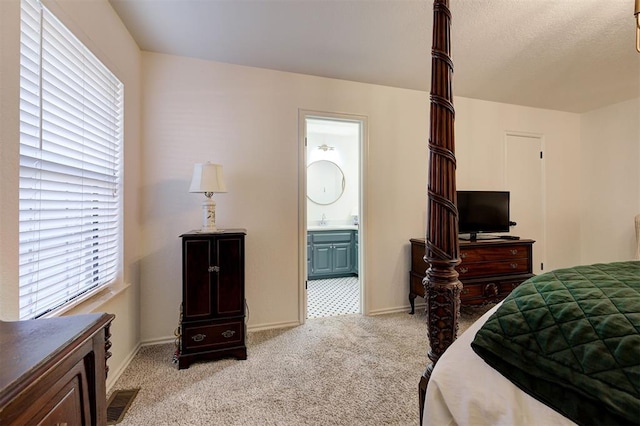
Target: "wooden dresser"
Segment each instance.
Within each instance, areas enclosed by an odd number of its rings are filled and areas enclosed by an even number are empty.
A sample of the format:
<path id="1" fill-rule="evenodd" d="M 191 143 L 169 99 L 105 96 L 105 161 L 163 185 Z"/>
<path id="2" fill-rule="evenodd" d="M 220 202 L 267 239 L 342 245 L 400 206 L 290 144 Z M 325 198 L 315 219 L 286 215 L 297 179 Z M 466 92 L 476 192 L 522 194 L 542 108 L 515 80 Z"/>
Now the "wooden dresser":
<path id="1" fill-rule="evenodd" d="M 109 326 L 115 316 L 107 314 L 89 314 L 56 318 L 6 322 L 0 321 L 0 425 L 106 425 L 106 360 L 110 355 Z"/>
<path id="2" fill-rule="evenodd" d="M 463 285 L 460 299 L 462 304 L 469 305 L 480 305 L 500 301 L 510 293 L 512 289 L 534 275 L 532 271 L 532 246 L 535 241 L 526 239 L 514 240 L 507 240 L 500 239 L 494 240 L 460 241 L 460 253 L 461 263 L 455 268 Z M 418 296 L 425 297 L 425 291 L 422 282 L 429 265 L 424 261 L 425 251 L 425 239 L 411 239 L 411 268 L 409 282 L 410 287 L 409 296 L 411 307 L 411 313 L 414 313 L 415 298 Z"/>
<path id="3" fill-rule="evenodd" d="M 225 357 L 234 357 L 245 360 L 247 356 L 245 337 L 244 241 L 246 230 L 236 229 L 212 233 L 192 232 L 182 235 L 183 260 L 182 309 L 179 330 L 180 340 L 177 357 L 178 369 L 187 368 L 193 361 L 218 359 Z"/>

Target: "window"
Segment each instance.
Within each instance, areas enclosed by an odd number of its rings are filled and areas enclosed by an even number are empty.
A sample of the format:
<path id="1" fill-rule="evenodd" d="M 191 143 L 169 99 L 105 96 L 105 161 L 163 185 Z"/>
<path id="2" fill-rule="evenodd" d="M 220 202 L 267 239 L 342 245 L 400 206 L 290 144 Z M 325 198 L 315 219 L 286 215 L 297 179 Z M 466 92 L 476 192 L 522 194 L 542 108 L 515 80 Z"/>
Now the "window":
<path id="1" fill-rule="evenodd" d="M 123 119 L 123 85 L 60 21 L 37 0 L 21 0 L 20 111 L 19 264 L 19 297 L 20 319 L 36 318 L 114 280 L 118 272 L 120 255 L 121 155 Z"/>

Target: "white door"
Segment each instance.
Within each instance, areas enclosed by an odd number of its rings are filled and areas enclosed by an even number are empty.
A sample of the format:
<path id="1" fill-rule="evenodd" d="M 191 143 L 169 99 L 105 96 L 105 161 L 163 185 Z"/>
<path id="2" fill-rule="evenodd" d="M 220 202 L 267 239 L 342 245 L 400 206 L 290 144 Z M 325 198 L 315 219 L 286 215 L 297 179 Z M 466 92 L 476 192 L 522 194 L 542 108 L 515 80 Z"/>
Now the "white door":
<path id="1" fill-rule="evenodd" d="M 544 169 L 544 163 L 542 141 L 542 136 L 514 133 L 506 133 L 505 184 L 506 190 L 510 191 L 510 220 L 518 224 L 512 227 L 510 233 L 524 239 L 532 239 L 536 241 L 533 246 L 533 273 L 538 274 L 542 272 L 545 256 L 545 244 Z"/>

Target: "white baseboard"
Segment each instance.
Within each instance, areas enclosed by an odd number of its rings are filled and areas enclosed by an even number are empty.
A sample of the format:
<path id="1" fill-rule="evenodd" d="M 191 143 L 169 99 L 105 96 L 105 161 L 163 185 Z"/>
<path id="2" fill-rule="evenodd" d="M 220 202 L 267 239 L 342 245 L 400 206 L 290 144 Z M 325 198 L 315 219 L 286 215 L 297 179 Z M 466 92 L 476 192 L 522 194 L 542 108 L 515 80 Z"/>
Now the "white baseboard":
<path id="1" fill-rule="evenodd" d="M 172 335 L 173 336 L 169 336 L 152 339 L 146 340 L 140 342 L 140 346 L 151 346 L 163 344 L 174 343 L 176 339 L 176 336 Z"/>
<path id="2" fill-rule="evenodd" d="M 260 331 L 267 330 L 283 328 L 296 327 L 301 324 L 297 321 L 291 321 L 289 322 L 270 323 L 247 326 L 247 331 L 250 332 Z"/>
<path id="3" fill-rule="evenodd" d="M 141 344 L 138 344 L 129 354 L 121 364 L 118 369 L 114 371 L 114 370 L 110 369 L 107 377 L 106 384 L 106 390 L 108 394 L 112 387 L 119 378 L 130 364 L 141 348 Z"/>
<path id="4" fill-rule="evenodd" d="M 410 306 L 406 305 L 408 306 L 404 306 L 393 308 L 387 308 L 383 309 L 371 310 L 368 315 L 373 316 L 405 312 L 408 313 L 410 312 Z M 426 303 L 415 303 L 415 310 L 422 309 L 426 308 Z"/>

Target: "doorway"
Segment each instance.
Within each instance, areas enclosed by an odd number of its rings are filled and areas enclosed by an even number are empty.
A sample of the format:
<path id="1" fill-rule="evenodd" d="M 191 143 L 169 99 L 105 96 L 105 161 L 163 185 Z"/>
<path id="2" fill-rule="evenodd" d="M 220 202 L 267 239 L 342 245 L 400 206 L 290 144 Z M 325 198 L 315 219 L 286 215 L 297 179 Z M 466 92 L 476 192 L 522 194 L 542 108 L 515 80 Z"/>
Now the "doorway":
<path id="1" fill-rule="evenodd" d="M 313 318 L 346 314 L 362 313 L 364 305 L 364 282 L 361 261 L 363 257 L 363 223 L 362 156 L 366 125 L 365 118 L 358 116 L 300 111 L 301 156 L 300 163 L 300 279 L 300 322 Z"/>

